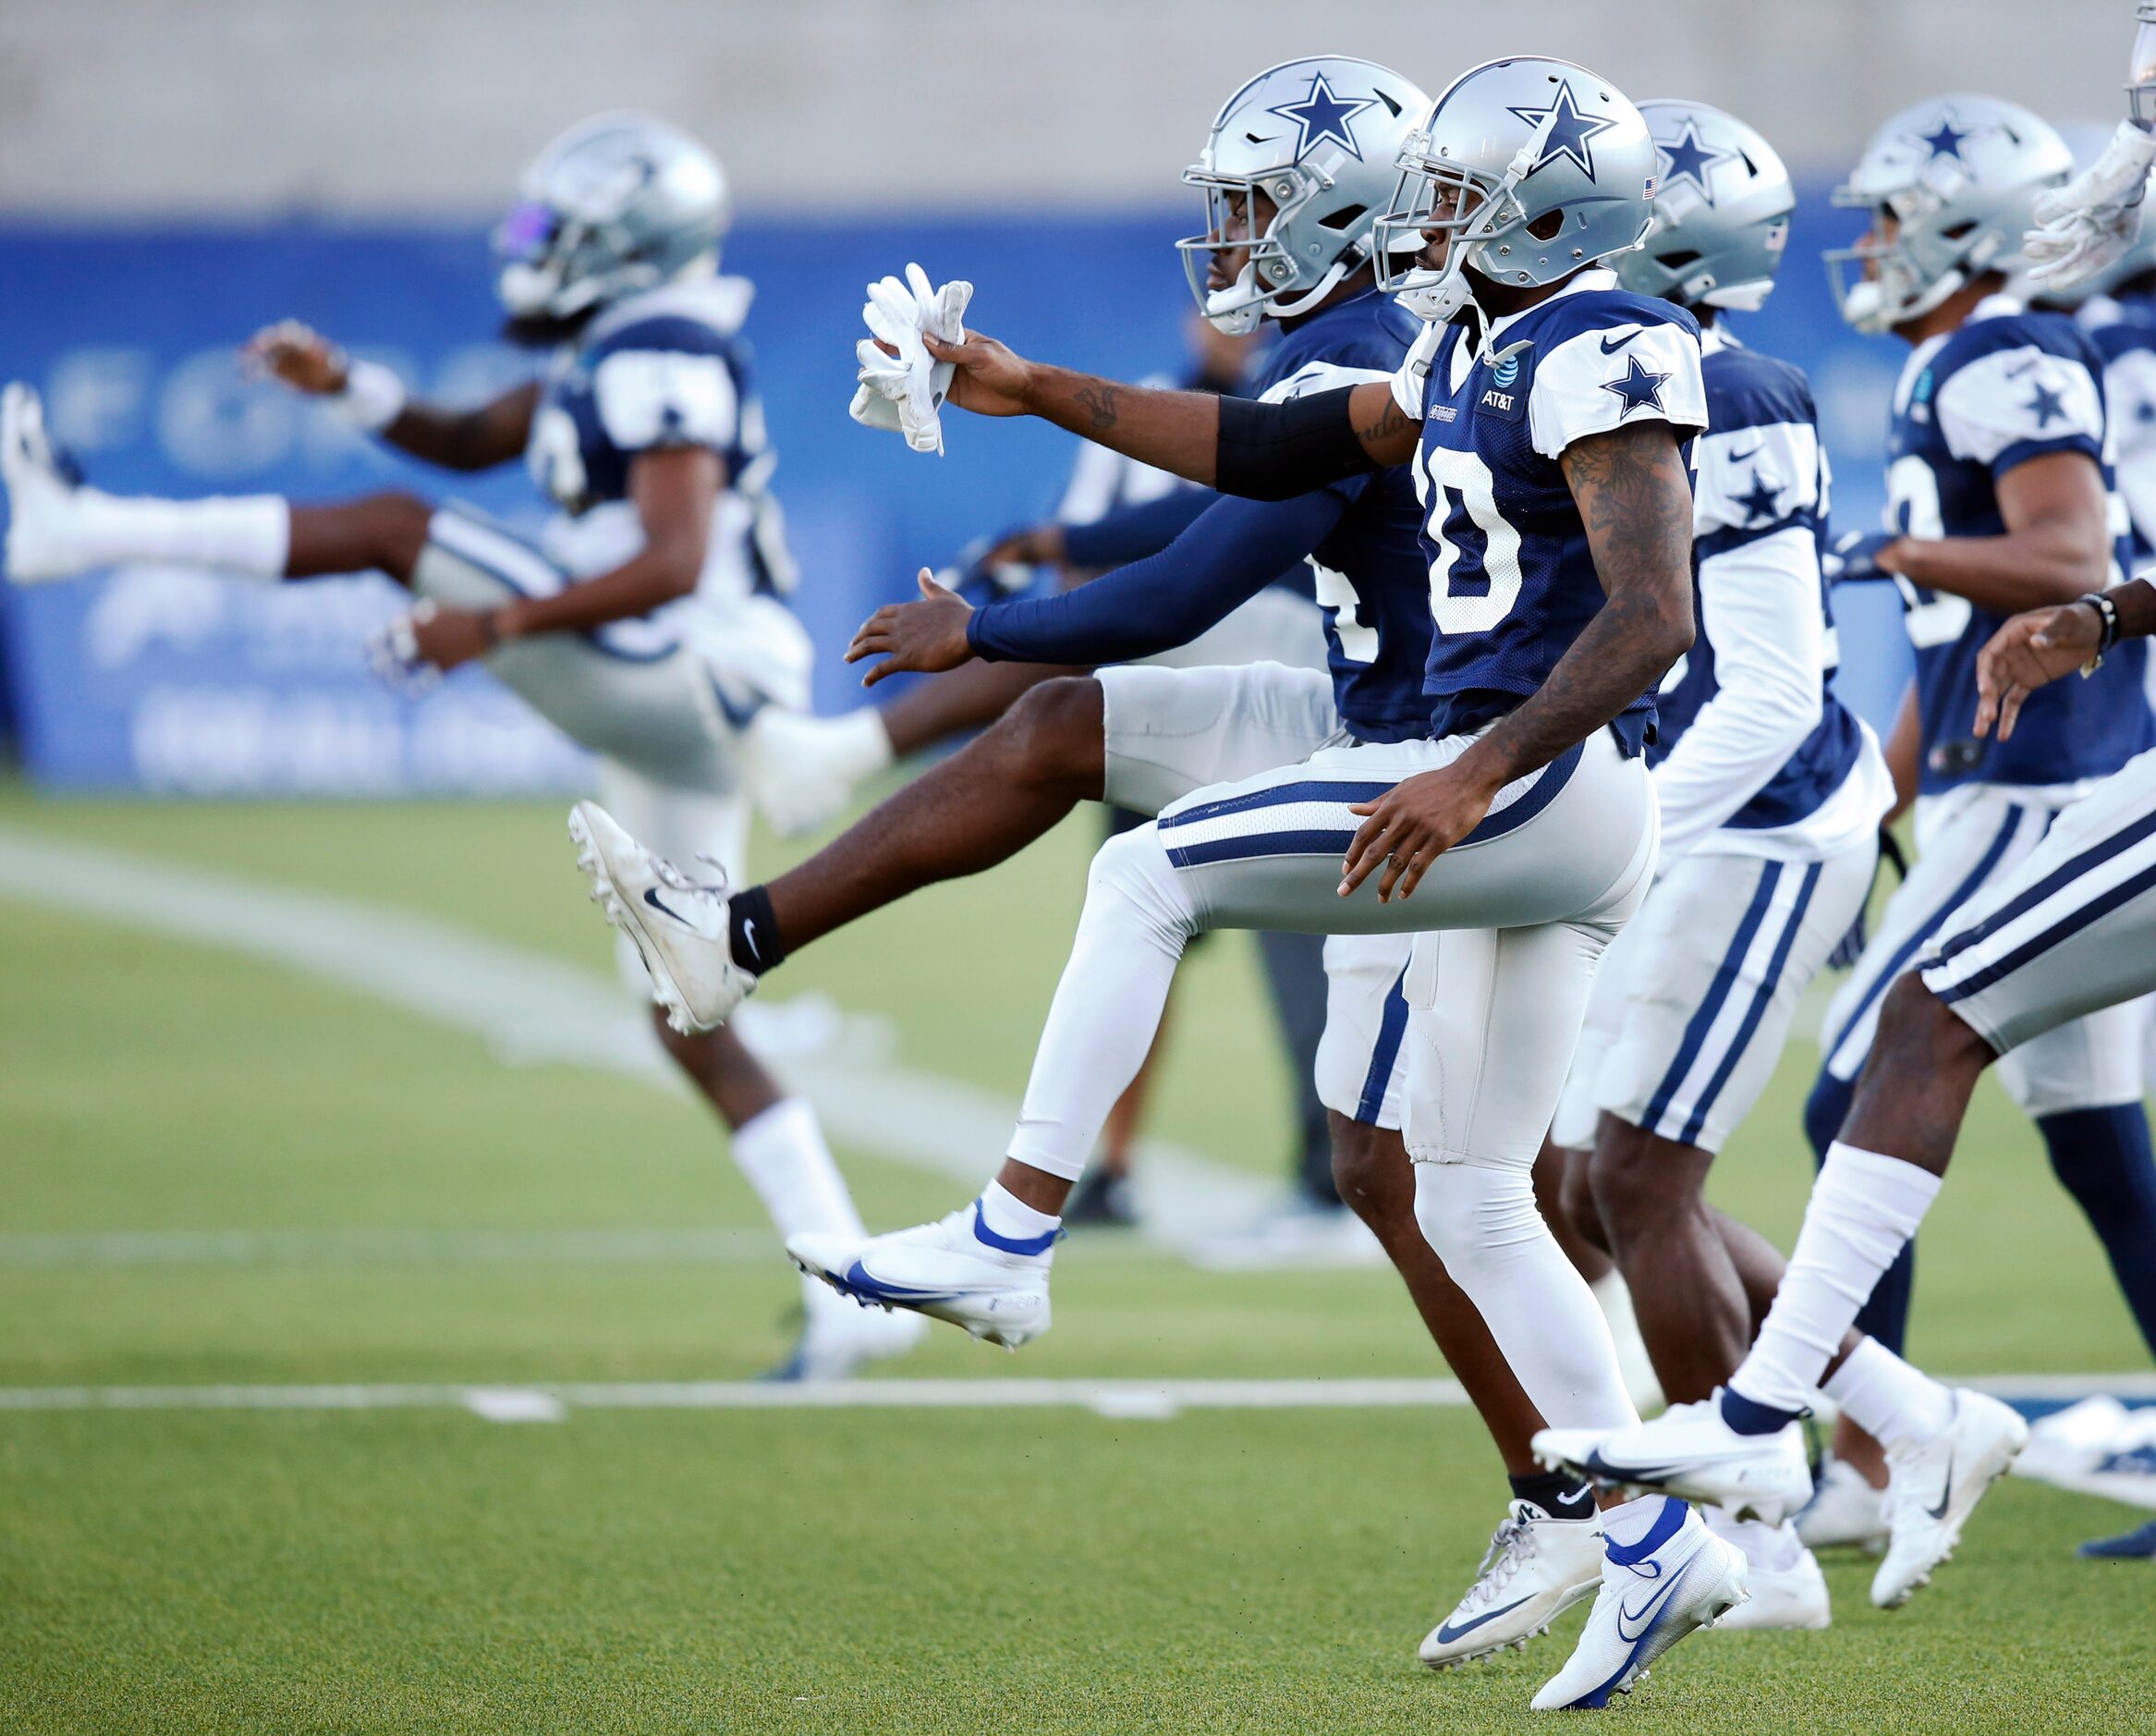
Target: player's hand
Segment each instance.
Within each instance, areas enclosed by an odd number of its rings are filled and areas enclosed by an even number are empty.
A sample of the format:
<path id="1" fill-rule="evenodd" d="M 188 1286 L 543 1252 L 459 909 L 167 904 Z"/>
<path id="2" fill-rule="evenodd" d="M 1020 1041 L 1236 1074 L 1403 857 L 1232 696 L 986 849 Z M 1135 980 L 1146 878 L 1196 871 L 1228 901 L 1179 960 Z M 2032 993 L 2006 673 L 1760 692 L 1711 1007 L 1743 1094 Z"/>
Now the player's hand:
<path id="1" fill-rule="evenodd" d="M 946 400 L 980 415 L 1004 417 L 1026 414 L 1032 365 L 998 340 L 967 330 L 962 342 L 950 343 L 924 331 L 921 337 L 928 354 L 936 361 L 951 363 L 955 369 Z"/>
<path id="2" fill-rule="evenodd" d="M 2156 159 L 2156 137 L 2129 120 L 2122 122 L 2095 162 L 2063 186 L 2037 195 L 2031 209 L 2035 226 L 2024 235 L 2024 248 L 2029 276 L 2049 290 L 2068 288 L 2117 261 L 2132 248 L 2139 231 L 2149 174 Z"/>
<path id="3" fill-rule="evenodd" d="M 1882 556 L 1900 539 L 1895 533 L 1851 532 L 1834 539 L 1821 564 L 1830 583 L 1875 582 L 1894 578 L 1893 568 L 1882 563 Z"/>
<path id="4" fill-rule="evenodd" d="M 1974 733 L 1980 739 L 1996 730 L 1999 740 L 2009 740 L 2025 699 L 2036 689 L 2084 667 L 2100 652 L 2103 623 L 2095 607 L 2078 602 L 2056 607 L 2025 612 L 2008 619 L 1980 651 L 1977 662 L 1979 699 Z"/>
<path id="5" fill-rule="evenodd" d="M 341 348 L 300 322 L 288 320 L 262 329 L 242 348 L 242 360 L 248 366 L 274 376 L 298 390 L 313 395 L 331 396 L 343 392 L 348 381 L 348 359 Z"/>
<path id="6" fill-rule="evenodd" d="M 1346 898 L 1383 865 L 1377 889 L 1380 901 L 1408 898 L 1440 854 L 1467 837 L 1482 819 L 1502 785 L 1492 784 L 1467 755 L 1446 766 L 1410 776 L 1378 799 L 1351 806 L 1349 812 L 1367 816 L 1347 850 L 1337 895 Z"/>
<path id="7" fill-rule="evenodd" d="M 429 606 L 422 602 L 410 617 L 411 662 L 446 672 L 486 654 L 499 640 L 499 625 L 493 611 Z"/>
<path id="8" fill-rule="evenodd" d="M 882 607 L 858 631 L 844 655 L 848 664 L 874 656 L 884 658 L 863 676 L 863 687 L 871 687 L 889 676 L 903 672 L 936 672 L 956 668 L 974 656 L 968 636 L 968 624 L 974 610 L 963 598 L 937 582 L 925 567 L 918 577 L 921 601 Z"/>

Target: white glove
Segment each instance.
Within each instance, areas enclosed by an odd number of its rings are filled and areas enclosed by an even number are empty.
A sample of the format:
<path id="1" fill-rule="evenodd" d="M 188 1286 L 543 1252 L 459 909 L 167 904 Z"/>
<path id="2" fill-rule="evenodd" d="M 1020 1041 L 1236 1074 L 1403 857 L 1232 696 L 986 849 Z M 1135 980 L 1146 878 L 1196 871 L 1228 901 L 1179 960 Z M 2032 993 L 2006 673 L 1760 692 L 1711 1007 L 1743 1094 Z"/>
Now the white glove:
<path id="1" fill-rule="evenodd" d="M 919 264 L 908 263 L 904 282 L 890 275 L 869 287 L 863 319 L 873 336 L 857 345 L 859 385 L 848 413 L 865 425 L 899 431 L 917 452 L 944 451 L 939 412 L 956 368 L 930 357 L 920 338 L 924 330 L 948 343 L 963 338 L 962 316 L 973 292 L 971 284 L 959 279 L 934 289 Z"/>
<path id="2" fill-rule="evenodd" d="M 2069 287 L 2119 260 L 2133 245 L 2138 234 L 2150 168 L 2156 162 L 2156 136 L 2130 121 L 2123 121 L 2097 160 L 2064 186 L 2038 195 L 2031 211 L 2037 226 L 2024 236 L 2029 278 L 2055 290 Z"/>
<path id="3" fill-rule="evenodd" d="M 365 647 L 371 672 L 386 685 L 412 699 L 422 697 L 440 683 L 444 676 L 438 667 L 420 660 L 414 625 L 432 617 L 437 606 L 432 600 L 421 600 L 408 615 L 400 616 L 370 635 Z"/>

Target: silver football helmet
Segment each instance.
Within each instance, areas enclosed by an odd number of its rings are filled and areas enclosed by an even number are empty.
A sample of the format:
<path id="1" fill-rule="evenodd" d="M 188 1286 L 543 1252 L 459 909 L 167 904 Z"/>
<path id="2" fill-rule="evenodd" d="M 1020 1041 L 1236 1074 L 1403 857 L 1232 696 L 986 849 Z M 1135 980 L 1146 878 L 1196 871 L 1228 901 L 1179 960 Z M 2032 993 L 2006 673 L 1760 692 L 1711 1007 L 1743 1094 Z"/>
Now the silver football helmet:
<path id="1" fill-rule="evenodd" d="M 719 241 L 731 222 L 730 200 L 724 172 L 714 155 L 698 141 L 667 122 L 645 115 L 617 113 L 597 116 L 568 129 L 546 147 L 521 179 L 518 200 L 494 231 L 498 298 L 515 320 L 566 320 L 660 283 L 715 271 Z"/>
<path id="2" fill-rule="evenodd" d="M 1595 262 L 1636 246 L 1648 227 L 1657 157 L 1646 123 L 1634 104 L 1606 80 L 1577 65 L 1550 57 L 1522 56 L 1478 66 L 1449 85 L 1402 150 L 1392 207 L 1376 225 L 1382 285 L 1426 320 L 1448 320 L 1473 299 L 1469 269 L 1492 283 L 1520 286 L 1550 285 Z M 1417 261 L 1427 237 L 1447 238 L 1444 264 L 1432 270 Z"/>
<path id="3" fill-rule="evenodd" d="M 1428 95 L 1397 73 L 1362 59 L 1325 55 L 1285 62 L 1261 73 L 1230 96 L 1213 121 L 1200 159 L 1182 177 L 1205 194 L 1207 232 L 1177 241 L 1193 295 L 1209 322 L 1225 334 L 1249 333 L 1266 314 L 1285 318 L 1308 311 L 1369 259 L 1372 228 L 1395 179 L 1395 161 L 1407 134 L 1428 108 Z M 1207 282 L 1215 254 L 1239 251 L 1244 261 L 1230 285 L 1215 289 Z M 1261 195 L 1274 209 L 1261 235 L 1251 238 L 1251 216 Z"/>
<path id="4" fill-rule="evenodd" d="M 1613 262 L 1626 288 L 1692 306 L 1757 312 L 1770 293 L 1786 246 L 1797 193 L 1780 156 L 1755 129 L 1722 110 L 1691 101 L 1654 100 L 1638 104 L 1657 150 L 1661 166 L 1650 226 L 1642 246 Z"/>
<path id="5" fill-rule="evenodd" d="M 1980 275 L 2016 269 L 2036 194 L 2064 182 L 2071 173 L 2072 156 L 2055 128 L 2016 103 L 1980 95 L 1957 95 L 1923 102 L 1893 116 L 1871 139 L 1850 178 L 1833 195 L 1835 204 L 1871 211 L 1873 227 L 1852 247 L 1827 251 L 1824 257 L 1844 319 L 1861 332 L 1882 333 L 1925 314 Z"/>

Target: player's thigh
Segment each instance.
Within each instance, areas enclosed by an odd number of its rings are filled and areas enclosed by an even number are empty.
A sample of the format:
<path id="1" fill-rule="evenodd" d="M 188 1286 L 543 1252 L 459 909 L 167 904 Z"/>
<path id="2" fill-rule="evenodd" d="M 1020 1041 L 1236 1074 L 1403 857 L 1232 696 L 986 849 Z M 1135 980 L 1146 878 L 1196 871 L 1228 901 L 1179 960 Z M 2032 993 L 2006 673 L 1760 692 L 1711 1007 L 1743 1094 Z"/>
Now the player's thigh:
<path id="1" fill-rule="evenodd" d="M 1876 1031 L 1880 1006 L 1894 980 L 1913 967 L 1959 911 L 2022 860 L 2042 836 L 2048 814 L 2000 788 L 1966 787 L 1938 800 L 1932 813 L 1919 813 L 1919 851 L 1903 884 L 1894 890 L 1858 962 L 1833 996 L 1822 1026 L 1821 1045 L 1825 1070 L 1840 1080 L 1852 1081 L 1860 1073 Z"/>
<path id="2" fill-rule="evenodd" d="M 1322 1105 L 1353 1121 L 1395 1131 L 1401 1126 L 1405 1079 L 1404 1046 L 1408 1010 L 1402 984 L 1414 937 L 1407 935 L 1328 935 L 1324 954 L 1327 981 L 1326 1022 L 1317 1051 L 1314 1083 Z"/>
<path id="3" fill-rule="evenodd" d="M 1549 1138 L 1558 1146 L 1579 1151 L 1591 1150 L 1598 1119 L 1601 1074 L 1623 1033 L 1626 995 L 1626 958 L 1639 940 L 1642 924 L 1653 901 L 1651 892 L 1646 905 L 1623 927 L 1598 965 L 1571 1064 L 1553 1121 Z"/>
<path id="4" fill-rule="evenodd" d="M 747 848 L 750 826 L 750 804 L 745 792 L 717 792 L 683 789 L 658 782 L 617 762 L 601 758 L 596 764 L 597 793 L 603 805 L 634 837 L 697 879 L 711 877 L 712 870 L 702 859 L 716 864 L 732 886 L 748 884 Z M 640 996 L 649 993 L 649 979 L 635 947 L 620 934 L 615 935 L 616 964 L 623 980 Z"/>
<path id="5" fill-rule="evenodd" d="M 1868 840 L 1857 849 L 1812 863 L 1697 853 L 1679 862 L 1657 886 L 1621 942 L 1622 1028 L 1595 1081 L 1595 1108 L 1665 1140 L 1715 1153 L 1752 1107 L 1774 1069 L 1805 989 L 1858 911 L 1870 886 L 1876 850 Z"/>
<path id="6" fill-rule="evenodd" d="M 1404 778 L 1448 765 L 1471 745 L 1471 738 L 1329 748 L 1298 764 L 1195 793 L 1165 810 L 1157 824 L 1160 841 L 1202 927 L 1251 927 L 1338 933 L 1410 933 L 1439 928 L 1515 927 L 1577 918 L 1623 920 L 1643 891 L 1657 842 L 1653 795 L 1641 762 L 1626 759 L 1607 731 L 1600 731 L 1545 767 L 1503 789 L 1475 830 L 1431 863 L 1410 898 L 1380 902 L 1374 874 L 1349 898 L 1338 897 L 1340 862 L 1363 821 L 1353 807 L 1378 799 Z"/>
<path id="7" fill-rule="evenodd" d="M 1418 937 L 1405 986 L 1409 1010 L 1404 1135 L 1411 1157 L 1418 1162 L 1464 1163 L 1531 1171 L 1556 1107 L 1601 958 L 1615 929 L 1605 923 L 1571 922 L 1501 930 L 1451 930 Z"/>
<path id="8" fill-rule="evenodd" d="M 1104 801 L 1127 809 L 1151 815 L 1195 791 L 1306 760 L 1336 737 L 1339 729 L 1330 678 L 1324 672 L 1265 662 L 1234 666 L 1169 667 L 1143 665 L 1109 666 L 1096 672 L 1102 698 Z"/>
<path id="9" fill-rule="evenodd" d="M 2011 874 L 2003 877 L 1943 935 L 1925 969 L 1926 985 L 2004 1054 L 2002 1082 L 2032 1114 L 2139 1100 L 2141 997 L 2156 987 L 2156 753 L 2144 754 L 2085 799 L 2062 812 L 2040 845 Z"/>

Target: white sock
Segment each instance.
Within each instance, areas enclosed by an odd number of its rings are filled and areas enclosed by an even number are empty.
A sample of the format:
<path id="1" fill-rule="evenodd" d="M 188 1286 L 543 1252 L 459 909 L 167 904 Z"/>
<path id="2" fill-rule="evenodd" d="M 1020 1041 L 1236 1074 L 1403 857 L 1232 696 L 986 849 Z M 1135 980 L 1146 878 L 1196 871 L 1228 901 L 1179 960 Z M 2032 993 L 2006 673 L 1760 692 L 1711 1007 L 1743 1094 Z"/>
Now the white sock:
<path id="1" fill-rule="evenodd" d="M 732 1153 L 737 1167 L 758 1193 L 782 1241 L 802 1231 L 863 1236 L 865 1229 L 810 1106 L 799 1098 L 786 1098 L 770 1107 L 733 1131 Z M 834 1305 L 852 1307 L 827 1286 L 803 1275 L 802 1292 L 810 1319 L 835 1312 Z"/>
<path id="2" fill-rule="evenodd" d="M 1685 1504 L 1672 1498 L 1650 1494 L 1641 1496 L 1602 1510 L 1602 1517 L 1606 1544 L 1623 1549 L 1637 1548 L 1674 1509 L 1681 1515 Z"/>
<path id="3" fill-rule="evenodd" d="M 996 1181 L 991 1181 L 979 1198 L 985 1228 L 999 1236 L 1015 1240 L 1032 1240 L 1050 1233 L 1061 1225 L 1060 1216 L 1040 1211 L 1019 1200 Z"/>
<path id="4" fill-rule="evenodd" d="M 85 569 L 131 560 L 164 560 L 215 568 L 229 574 L 267 581 L 283 578 L 289 555 L 290 507 L 283 496 L 215 496 L 189 501 L 116 496 L 86 488 L 72 495 L 67 535 L 68 544 Z"/>
<path id="5" fill-rule="evenodd" d="M 1767 1317 L 1750 1351 L 1727 1385 L 1743 1399 L 1797 1413 L 1809 1408 L 1827 1366 L 1882 1274 L 1915 1231 L 1941 1186 L 1941 1179 L 1904 1160 L 1861 1150 L 1836 1140 L 1832 1145 L 1812 1190 L 1796 1248 Z"/>
<path id="6" fill-rule="evenodd" d="M 1723 1509 L 1704 1506 L 1700 1509 L 1705 1524 L 1716 1534 L 1739 1548 L 1751 1565 L 1772 1571 L 1784 1571 L 1795 1566 L 1805 1549 L 1792 1521 L 1774 1526 L 1754 1520 L 1736 1520 Z"/>
<path id="7" fill-rule="evenodd" d="M 1095 855 L 1081 919 L 1040 1042 L 1008 1156 L 1073 1183 L 1079 1179 L 1109 1111 L 1142 1065 L 1157 1033 L 1177 964 L 1200 920 L 1151 825 L 1114 837 Z"/>
<path id="8" fill-rule="evenodd" d="M 828 720 L 825 725 L 825 744 L 835 765 L 846 776 L 858 781 L 891 765 L 895 755 L 880 710 L 869 705 Z"/>
<path id="9" fill-rule="evenodd" d="M 1421 1161 L 1415 1164 L 1415 1216 L 1424 1234 L 1454 1279 L 1474 1302 L 1526 1393 L 1551 1427 L 1619 1428 L 1638 1422 L 1623 1380 L 1608 1325 L 1593 1293 L 1552 1235 L 1535 1200 L 1530 1170 L 1517 1168 Z"/>
<path id="10" fill-rule="evenodd" d="M 1952 1392 L 1868 1336 L 1823 1383 L 1823 1389 L 1851 1420 L 1884 1445 L 1906 1439 L 1926 1442 L 1951 1424 L 1954 1409 Z"/>

